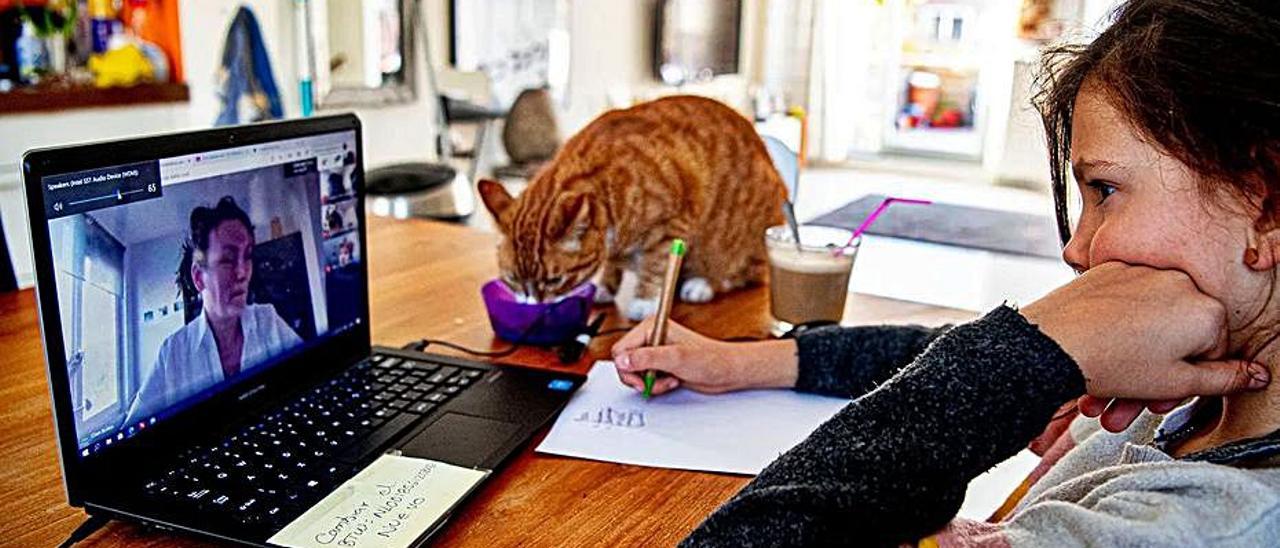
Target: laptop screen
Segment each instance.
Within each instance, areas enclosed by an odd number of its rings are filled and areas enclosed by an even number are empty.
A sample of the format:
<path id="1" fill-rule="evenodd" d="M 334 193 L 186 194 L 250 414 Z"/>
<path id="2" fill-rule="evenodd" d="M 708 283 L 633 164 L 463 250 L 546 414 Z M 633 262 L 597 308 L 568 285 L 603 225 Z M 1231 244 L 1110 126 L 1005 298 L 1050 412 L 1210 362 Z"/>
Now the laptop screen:
<path id="1" fill-rule="evenodd" d="M 55 282 L 79 452 L 84 457 L 138 433 L 173 415 L 360 323 L 366 306 L 357 211 L 358 167 L 355 131 L 343 131 L 43 177 Z"/>

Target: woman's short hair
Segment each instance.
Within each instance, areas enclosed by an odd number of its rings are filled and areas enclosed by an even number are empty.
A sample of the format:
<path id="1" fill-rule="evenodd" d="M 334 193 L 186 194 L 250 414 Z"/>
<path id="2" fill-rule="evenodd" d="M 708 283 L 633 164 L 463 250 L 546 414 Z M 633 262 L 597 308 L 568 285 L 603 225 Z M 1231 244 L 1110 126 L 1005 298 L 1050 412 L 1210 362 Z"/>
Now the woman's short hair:
<path id="1" fill-rule="evenodd" d="M 221 223 L 228 221 L 237 221 L 241 223 L 252 237 L 253 228 L 248 215 L 235 201 L 231 196 L 223 196 L 213 208 L 203 206 L 195 208 L 190 215 L 190 230 L 189 239 L 197 260 L 203 263 L 204 257 L 208 250 L 210 235 Z"/>
<path id="2" fill-rule="evenodd" d="M 1047 134 L 1054 196 L 1060 234 L 1065 244 L 1070 234 L 1066 195 L 1071 179 L 1070 159 L 1072 116 L 1076 97 L 1085 84 L 1123 114 L 1140 136 L 1199 175 L 1202 194 L 1211 199 L 1227 189 L 1261 208 L 1259 223 L 1275 221 L 1280 179 L 1280 0 L 1129 0 L 1114 11 L 1111 25 L 1089 44 L 1055 46 L 1045 53 L 1034 103 L 1040 112 Z"/>

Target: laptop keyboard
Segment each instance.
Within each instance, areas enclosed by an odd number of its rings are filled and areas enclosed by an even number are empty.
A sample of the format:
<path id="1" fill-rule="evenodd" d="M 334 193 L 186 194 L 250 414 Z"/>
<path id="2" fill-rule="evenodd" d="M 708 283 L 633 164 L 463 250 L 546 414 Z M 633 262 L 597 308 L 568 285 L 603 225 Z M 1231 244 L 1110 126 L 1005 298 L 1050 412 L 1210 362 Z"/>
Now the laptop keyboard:
<path id="1" fill-rule="evenodd" d="M 485 371 L 392 356 L 377 355 L 265 415 L 216 444 L 191 448 L 179 457 L 175 466 L 144 484 L 144 492 L 150 498 L 202 512 L 216 514 L 242 525 L 282 526 L 356 472 L 358 466 L 414 424 L 478 381 Z"/>

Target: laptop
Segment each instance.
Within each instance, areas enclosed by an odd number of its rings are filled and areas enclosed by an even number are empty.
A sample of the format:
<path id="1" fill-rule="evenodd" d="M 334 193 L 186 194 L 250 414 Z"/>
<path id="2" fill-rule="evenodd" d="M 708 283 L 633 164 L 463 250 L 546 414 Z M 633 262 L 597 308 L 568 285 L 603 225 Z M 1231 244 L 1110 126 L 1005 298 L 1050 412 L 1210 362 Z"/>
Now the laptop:
<path id="1" fill-rule="evenodd" d="M 68 501 L 97 520 L 121 519 L 253 545 L 266 545 L 273 535 L 385 453 L 418 457 L 476 470 L 495 470 L 558 412 L 584 380 L 581 375 L 504 366 L 371 345 L 361 125 L 353 114 L 29 151 L 24 155 L 22 169 L 33 242 L 40 319 L 61 464 Z M 415 539 L 420 544 L 447 519 L 447 513 Z"/>

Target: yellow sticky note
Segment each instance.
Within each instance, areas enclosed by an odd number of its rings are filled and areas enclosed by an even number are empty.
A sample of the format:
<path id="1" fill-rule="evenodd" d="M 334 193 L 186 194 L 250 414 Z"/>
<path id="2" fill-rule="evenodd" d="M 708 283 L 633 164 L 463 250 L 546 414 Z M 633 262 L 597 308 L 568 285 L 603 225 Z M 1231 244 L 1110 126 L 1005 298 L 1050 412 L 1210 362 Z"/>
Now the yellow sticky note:
<path id="1" fill-rule="evenodd" d="M 451 509 L 488 475 L 489 471 L 464 468 L 432 460 L 392 455 L 383 455 L 269 539 L 270 544 L 293 548 L 348 547 L 407 547 L 437 524 Z"/>

